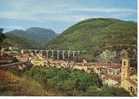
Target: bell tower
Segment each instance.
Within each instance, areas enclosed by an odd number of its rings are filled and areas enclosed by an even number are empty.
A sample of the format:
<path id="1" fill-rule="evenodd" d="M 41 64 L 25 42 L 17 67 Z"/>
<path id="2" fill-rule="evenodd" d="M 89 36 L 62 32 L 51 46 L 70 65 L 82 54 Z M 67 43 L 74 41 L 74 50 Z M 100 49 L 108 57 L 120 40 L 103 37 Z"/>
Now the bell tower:
<path id="1" fill-rule="evenodd" d="M 128 52 L 125 50 L 123 50 L 122 53 L 122 61 L 121 74 L 121 87 L 125 87 L 127 79 L 128 79 L 129 75 L 129 63 Z"/>

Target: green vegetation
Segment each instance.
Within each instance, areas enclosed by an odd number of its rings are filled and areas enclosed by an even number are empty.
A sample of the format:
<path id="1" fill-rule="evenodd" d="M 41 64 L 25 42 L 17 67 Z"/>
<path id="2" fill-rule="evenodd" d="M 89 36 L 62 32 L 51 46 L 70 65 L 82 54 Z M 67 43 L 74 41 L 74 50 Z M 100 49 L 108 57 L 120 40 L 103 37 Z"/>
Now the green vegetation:
<path id="1" fill-rule="evenodd" d="M 3 72 L 0 76 L 0 96 L 25 96 L 23 95 L 30 96 L 35 96 L 40 95 L 38 96 L 47 95 L 47 93 L 40 84 L 36 81 L 32 79 L 28 79 L 24 77 L 20 77 L 12 73 L 7 71 L 3 71 Z M 3 75 L 5 75 L 4 77 L 3 79 Z"/>
<path id="2" fill-rule="evenodd" d="M 21 47 L 24 48 L 38 48 L 43 49 L 41 48 L 46 48 L 45 44 L 50 40 L 56 36 L 55 32 L 53 30 L 47 29 L 37 27 L 34 27 L 30 28 L 26 30 L 15 30 L 4 33 L 7 35 L 7 38 L 5 42 L 9 45 L 12 46 L 20 47 L 21 49 Z"/>
<path id="3" fill-rule="evenodd" d="M 98 61 L 106 63 L 113 61 L 115 60 L 113 59 L 119 60 L 115 58 L 118 58 L 116 56 L 116 52 L 115 51 L 105 50 L 99 55 Z"/>
<path id="4" fill-rule="evenodd" d="M 48 43 L 48 48 L 61 49 L 81 50 L 86 50 L 87 54 L 81 56 L 88 59 L 88 60 L 95 61 L 96 57 L 97 56 L 103 51 L 106 49 L 115 50 L 116 52 L 122 49 L 127 48 L 131 50 L 134 48 L 136 48 L 137 40 L 137 23 L 133 22 L 119 20 L 115 19 L 103 18 L 99 18 L 95 19 L 89 19 L 78 23 L 65 30 L 62 34 L 58 36 L 54 39 L 49 42 Z"/>
<path id="5" fill-rule="evenodd" d="M 50 90 L 56 93 L 54 94 L 56 95 L 73 96 L 127 96 L 130 94 L 124 90 L 125 89 L 111 87 L 105 86 L 103 86 L 101 81 L 96 73 L 87 73 L 83 71 L 77 70 L 73 70 L 61 68 L 60 69 L 53 67 L 48 67 L 50 68 L 44 67 L 32 67 L 31 69 L 24 72 L 24 75 L 33 79 L 34 79 L 40 83 L 48 92 L 48 94 Z"/>
<path id="6" fill-rule="evenodd" d="M 3 41 L 6 37 L 3 33 L 3 30 L 4 29 L 0 28 L 0 47 L 1 49 L 1 45 Z"/>
<path id="7" fill-rule="evenodd" d="M 3 41 L 3 46 L 6 47 L 13 46 L 19 48 L 33 48 L 34 46 L 32 41 L 27 39 L 23 37 L 19 37 L 13 34 L 5 34 L 7 38 Z M 34 44 L 35 44 L 35 43 L 34 42 Z"/>
<path id="8" fill-rule="evenodd" d="M 0 80 L 0 96 L 24 96 L 24 95 L 28 96 L 32 96 L 32 95 L 34 96 L 41 95 L 39 96 L 43 95 L 47 95 L 47 93 L 45 91 L 38 82 L 31 80 L 21 79 L 23 80 L 18 80 L 17 82 L 5 80 L 3 81 L 4 80 Z"/>

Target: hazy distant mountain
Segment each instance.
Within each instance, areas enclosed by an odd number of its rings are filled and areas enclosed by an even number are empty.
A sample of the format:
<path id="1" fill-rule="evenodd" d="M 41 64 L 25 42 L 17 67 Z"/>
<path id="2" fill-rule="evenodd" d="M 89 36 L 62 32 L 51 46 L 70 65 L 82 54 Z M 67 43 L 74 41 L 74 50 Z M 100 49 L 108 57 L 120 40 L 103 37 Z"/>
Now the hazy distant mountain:
<path id="1" fill-rule="evenodd" d="M 20 36 L 15 35 L 11 33 L 6 33 L 8 34 L 4 34 L 6 35 L 6 39 L 4 39 L 3 44 L 3 46 L 8 47 L 8 46 L 12 46 L 20 48 L 35 48 L 34 44 L 35 45 L 36 45 L 35 42 L 32 41 Z"/>
<path id="2" fill-rule="evenodd" d="M 47 29 L 36 27 L 31 27 L 33 28 L 29 28 L 26 30 L 18 30 L 16 29 L 8 32 L 5 34 L 9 36 L 8 37 L 10 36 L 11 37 L 10 35 L 12 35 L 12 38 L 9 39 L 13 39 L 13 36 L 15 36 L 19 38 L 23 38 L 21 39 L 24 40 L 22 39 L 29 40 L 25 42 L 30 42 L 30 44 L 36 48 L 44 48 L 49 40 L 50 40 L 56 37 L 56 34 L 53 30 Z"/>
<path id="3" fill-rule="evenodd" d="M 33 40 L 37 41 L 38 42 L 46 42 L 50 40 L 54 37 L 56 36 L 56 34 L 53 30 L 41 28 L 35 27 L 31 27 L 33 28 L 30 28 L 25 31 L 29 37 Z"/>

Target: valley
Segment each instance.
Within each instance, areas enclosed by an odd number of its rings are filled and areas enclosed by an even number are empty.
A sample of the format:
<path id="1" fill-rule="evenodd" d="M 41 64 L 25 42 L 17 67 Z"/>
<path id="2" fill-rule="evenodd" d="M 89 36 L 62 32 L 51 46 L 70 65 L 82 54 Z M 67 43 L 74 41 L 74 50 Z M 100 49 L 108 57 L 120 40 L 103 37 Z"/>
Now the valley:
<path id="1" fill-rule="evenodd" d="M 33 27 L 25 30 L 15 30 L 4 33 L 2 28 L 0 34 L 0 84 L 1 82 L 0 91 L 0 95 L 24 96 L 136 96 L 137 94 L 137 23 L 133 22 L 116 19 L 106 18 L 95 18 L 82 21 L 70 27 L 60 34 L 56 34 L 53 30 L 49 29 L 45 29 L 37 27 Z"/>

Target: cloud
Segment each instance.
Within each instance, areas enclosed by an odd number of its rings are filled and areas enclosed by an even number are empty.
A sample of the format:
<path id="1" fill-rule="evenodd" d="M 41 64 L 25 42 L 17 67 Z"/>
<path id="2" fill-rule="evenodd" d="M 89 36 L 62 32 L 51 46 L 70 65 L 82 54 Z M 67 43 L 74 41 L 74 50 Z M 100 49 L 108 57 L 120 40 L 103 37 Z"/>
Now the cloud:
<path id="1" fill-rule="evenodd" d="M 33 22 L 33 24 L 38 26 L 38 22 L 40 26 L 47 25 L 45 26 L 49 26 L 49 24 L 58 23 L 52 26 L 56 27 L 61 25 L 59 24 L 62 24 L 64 26 L 63 24 L 68 25 L 70 25 L 82 20 L 84 20 L 90 18 L 96 18 L 98 17 L 109 18 L 107 17 L 111 18 L 128 19 L 129 16 L 131 20 L 136 20 L 135 17 L 132 19 L 137 13 L 137 9 L 135 7 L 125 6 L 123 6 L 126 5 L 126 2 L 120 2 L 121 4 L 123 3 L 124 5 L 120 6 L 116 5 L 112 5 L 111 3 L 107 3 L 99 1 L 97 4 L 98 0 L 86 0 L 86 2 L 83 2 L 81 3 L 82 0 L 38 0 L 0 0 L 0 16 L 1 20 L 3 17 L 5 20 L 1 22 L 4 22 L 2 23 L 12 24 L 13 21 L 6 21 L 6 18 L 8 20 L 14 20 L 14 24 L 17 25 L 15 24 L 21 25 L 18 27 L 26 25 L 24 22 L 24 21 L 29 24 L 32 25 Z M 115 1 L 116 3 L 116 0 L 112 0 Z"/>
<path id="2" fill-rule="evenodd" d="M 80 8 L 73 8 L 69 9 L 70 11 L 81 12 L 102 12 L 109 13 L 114 12 L 112 13 L 117 12 L 122 12 L 126 13 L 127 12 L 131 13 L 135 13 L 138 11 L 134 9 L 124 8 L 100 8 L 102 7 L 96 8 L 89 8 L 85 7 L 87 8 L 82 7 Z"/>
<path id="3" fill-rule="evenodd" d="M 98 16 L 103 17 L 108 16 L 106 17 L 115 16 L 126 16 L 130 15 L 135 14 L 137 13 L 136 9 L 122 8 L 100 8 L 94 7 L 96 8 L 80 7 L 73 7 L 69 9 L 62 9 L 68 6 L 63 4 L 53 7 L 46 6 L 38 5 L 40 6 L 32 5 L 30 8 L 29 4 L 30 5 L 29 3 L 28 6 L 22 6 L 26 4 L 22 4 L 21 7 L 22 8 L 17 8 L 16 5 L 14 10 L 5 11 L 1 11 L 1 14 L 0 18 L 6 18 L 21 19 L 25 20 L 40 21 L 45 20 L 62 21 L 73 21 L 73 22 L 81 19 L 85 19 L 89 17 L 94 17 Z"/>

